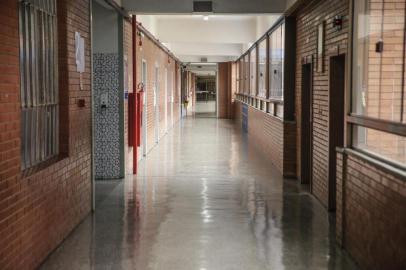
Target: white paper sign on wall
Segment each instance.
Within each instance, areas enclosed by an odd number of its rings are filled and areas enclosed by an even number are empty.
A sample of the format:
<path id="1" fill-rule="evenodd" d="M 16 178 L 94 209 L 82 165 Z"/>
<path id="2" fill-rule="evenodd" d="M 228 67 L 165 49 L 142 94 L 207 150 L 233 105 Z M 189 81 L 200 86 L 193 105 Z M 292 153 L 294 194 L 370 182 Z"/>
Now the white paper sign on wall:
<path id="1" fill-rule="evenodd" d="M 84 40 L 85 39 L 80 36 L 80 33 L 76 32 L 75 33 L 75 54 L 76 58 L 77 72 L 83 73 L 85 70 L 85 55 Z"/>

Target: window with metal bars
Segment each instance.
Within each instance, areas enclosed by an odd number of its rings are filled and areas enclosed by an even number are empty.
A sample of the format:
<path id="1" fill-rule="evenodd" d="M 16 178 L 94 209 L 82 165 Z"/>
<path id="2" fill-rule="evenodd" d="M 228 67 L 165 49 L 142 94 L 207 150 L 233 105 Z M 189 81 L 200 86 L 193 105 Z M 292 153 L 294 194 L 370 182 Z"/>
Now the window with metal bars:
<path id="1" fill-rule="evenodd" d="M 59 150 L 58 142 L 59 132 L 59 128 L 58 83 L 58 79 L 56 7 L 56 0 L 23 0 L 19 2 L 20 7 L 19 11 L 20 39 L 21 109 L 21 141 L 22 169 L 24 170 L 49 159 L 57 155 Z"/>

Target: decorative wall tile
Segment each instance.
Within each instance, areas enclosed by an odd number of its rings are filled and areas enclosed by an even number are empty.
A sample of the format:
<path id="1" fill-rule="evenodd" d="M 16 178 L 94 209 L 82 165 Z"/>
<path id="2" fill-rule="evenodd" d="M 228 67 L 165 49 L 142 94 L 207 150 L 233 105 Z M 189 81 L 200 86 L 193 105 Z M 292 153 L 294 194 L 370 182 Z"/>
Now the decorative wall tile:
<path id="1" fill-rule="evenodd" d="M 109 178 L 120 178 L 120 125 L 119 100 L 120 96 L 119 91 L 119 58 L 118 54 L 108 53 L 97 53 L 93 55 L 94 84 L 95 106 L 95 174 L 96 178 L 104 179 Z M 103 108 L 102 103 L 103 95 L 107 101 L 107 106 Z"/>

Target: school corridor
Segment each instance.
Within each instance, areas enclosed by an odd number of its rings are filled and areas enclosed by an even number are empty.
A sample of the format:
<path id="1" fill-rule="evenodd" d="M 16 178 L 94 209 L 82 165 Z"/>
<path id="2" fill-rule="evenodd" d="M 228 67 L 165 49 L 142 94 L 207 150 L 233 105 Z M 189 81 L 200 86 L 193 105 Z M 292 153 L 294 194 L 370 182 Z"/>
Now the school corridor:
<path id="1" fill-rule="evenodd" d="M 101 269 L 170 270 L 258 270 L 334 269 L 405 270 L 406 263 L 406 0 L 2 0 L 0 4 L 0 270 L 97 270 Z"/>
<path id="2" fill-rule="evenodd" d="M 46 261 L 40 269 L 175 269 L 180 270 L 203 269 L 358 269 L 353 262 L 334 242 L 334 222 L 318 201 L 304 188 L 294 180 L 284 181 L 277 169 L 255 148 L 231 121 L 208 118 L 190 118 L 176 125 L 141 164 L 137 177 L 129 177 L 122 181 L 101 181 L 96 184 L 96 213 L 85 220 Z"/>

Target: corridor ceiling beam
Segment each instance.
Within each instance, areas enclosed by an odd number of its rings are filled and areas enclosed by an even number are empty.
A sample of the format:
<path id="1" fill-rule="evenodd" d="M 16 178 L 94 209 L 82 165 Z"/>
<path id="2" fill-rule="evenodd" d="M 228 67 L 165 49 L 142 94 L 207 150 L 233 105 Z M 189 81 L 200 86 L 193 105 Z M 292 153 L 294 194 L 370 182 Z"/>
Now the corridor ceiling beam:
<path id="1" fill-rule="evenodd" d="M 213 13 L 224 14 L 241 14 L 264 13 L 282 13 L 287 9 L 288 2 L 292 2 L 292 0 L 219 0 L 213 0 Z M 124 8 L 132 13 L 143 14 L 193 14 L 193 0 L 174 0 L 170 1 L 154 0 L 121 0 L 122 4 Z"/>

